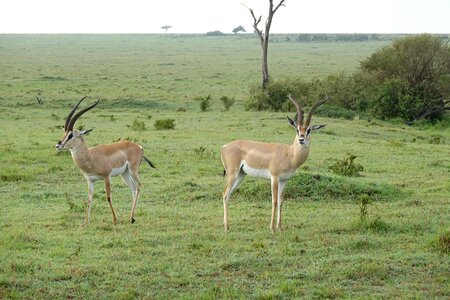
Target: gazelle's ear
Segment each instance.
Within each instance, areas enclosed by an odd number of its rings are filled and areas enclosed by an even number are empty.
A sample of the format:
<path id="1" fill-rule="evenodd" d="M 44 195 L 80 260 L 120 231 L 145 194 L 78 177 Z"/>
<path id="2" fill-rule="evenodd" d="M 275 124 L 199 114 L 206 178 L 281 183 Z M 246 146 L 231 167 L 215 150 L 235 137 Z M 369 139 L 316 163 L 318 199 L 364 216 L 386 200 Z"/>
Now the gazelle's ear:
<path id="1" fill-rule="evenodd" d="M 297 129 L 297 125 L 295 121 L 294 122 L 291 118 L 290 119 L 288 115 L 287 118 L 290 125 L 296 129 Z"/>
<path id="2" fill-rule="evenodd" d="M 90 129 L 88 130 L 83 130 L 79 131 L 79 134 L 82 135 L 87 135 L 94 129 Z"/>
<path id="3" fill-rule="evenodd" d="M 314 125 L 310 128 L 313 130 L 317 130 L 326 126 L 326 124 L 322 125 Z"/>

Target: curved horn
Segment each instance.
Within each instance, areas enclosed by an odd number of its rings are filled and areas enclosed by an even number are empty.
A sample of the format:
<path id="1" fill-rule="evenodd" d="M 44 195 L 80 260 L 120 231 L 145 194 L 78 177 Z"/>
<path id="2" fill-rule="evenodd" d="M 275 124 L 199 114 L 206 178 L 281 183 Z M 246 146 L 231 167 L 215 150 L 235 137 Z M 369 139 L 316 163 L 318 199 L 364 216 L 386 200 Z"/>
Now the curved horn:
<path id="1" fill-rule="evenodd" d="M 75 115 L 73 117 L 68 125 L 68 130 L 71 131 L 73 130 L 73 127 L 77 119 L 83 114 L 93 108 L 98 104 L 100 100 L 98 99 L 94 104 L 80 111 Z"/>
<path id="2" fill-rule="evenodd" d="M 72 109 L 66 118 L 64 129 L 65 131 L 69 131 L 67 130 L 72 116 L 74 112 L 75 112 L 79 105 L 87 96 L 83 97 L 76 105 L 74 105 Z"/>
<path id="3" fill-rule="evenodd" d="M 288 96 L 291 101 L 292 101 L 295 106 L 297 110 L 297 115 L 296 113 L 297 119 L 297 124 L 301 126 L 303 125 L 303 115 L 304 113 L 300 105 L 296 99 L 290 94 Z"/>
<path id="4" fill-rule="evenodd" d="M 328 96 L 326 96 L 323 100 L 319 101 L 312 106 L 308 114 L 305 125 L 308 126 L 310 125 L 311 118 L 314 113 L 318 107 L 324 103 L 328 100 Z"/>

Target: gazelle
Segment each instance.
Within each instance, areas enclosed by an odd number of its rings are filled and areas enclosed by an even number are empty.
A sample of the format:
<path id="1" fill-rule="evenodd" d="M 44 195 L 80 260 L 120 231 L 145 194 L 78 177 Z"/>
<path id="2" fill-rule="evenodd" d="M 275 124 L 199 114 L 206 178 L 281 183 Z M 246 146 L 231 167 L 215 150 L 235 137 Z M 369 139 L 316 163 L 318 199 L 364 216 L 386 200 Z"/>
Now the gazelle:
<path id="1" fill-rule="evenodd" d="M 98 180 L 104 180 L 107 198 L 112 212 L 114 224 L 117 224 L 116 214 L 112 205 L 111 194 L 111 177 L 120 175 L 131 191 L 132 195 L 131 223 L 135 223 L 135 211 L 140 191 L 141 184 L 138 173 L 138 169 L 143 158 L 151 167 L 155 168 L 153 164 L 143 154 L 143 148 L 139 145 L 129 141 L 121 141 L 110 144 L 99 145 L 94 147 L 88 148 L 83 137 L 93 130 L 74 130 L 73 128 L 75 123 L 79 117 L 96 106 L 99 102 L 99 99 L 92 105 L 83 109 L 73 116 L 79 105 L 87 97 L 84 97 L 74 106 L 67 117 L 65 122 L 63 138 L 56 145 L 57 150 L 69 149 L 75 163 L 82 172 L 86 178 L 88 183 L 88 205 L 84 224 L 89 224 L 90 220 L 90 214 L 94 189 L 94 182 Z"/>
<path id="2" fill-rule="evenodd" d="M 303 110 L 298 102 L 289 94 L 289 99 L 293 102 L 297 110 L 296 120 L 288 119 L 290 125 L 294 127 L 297 133 L 293 144 L 264 143 L 255 141 L 241 140 L 236 140 L 225 145 L 221 149 L 221 156 L 227 178 L 226 186 L 223 194 L 224 216 L 224 223 L 225 231 L 229 230 L 228 219 L 228 206 L 231 195 L 238 187 L 246 175 L 253 177 L 271 179 L 272 205 L 272 211 L 270 227 L 273 233 L 275 230 L 275 214 L 277 210 L 277 221 L 276 228 L 281 231 L 281 211 L 283 199 L 283 191 L 286 183 L 294 174 L 297 168 L 305 162 L 309 153 L 311 131 L 324 127 L 325 125 L 310 126 L 311 118 L 317 108 L 328 100 L 326 98 L 314 104 L 309 113 L 303 125 Z"/>

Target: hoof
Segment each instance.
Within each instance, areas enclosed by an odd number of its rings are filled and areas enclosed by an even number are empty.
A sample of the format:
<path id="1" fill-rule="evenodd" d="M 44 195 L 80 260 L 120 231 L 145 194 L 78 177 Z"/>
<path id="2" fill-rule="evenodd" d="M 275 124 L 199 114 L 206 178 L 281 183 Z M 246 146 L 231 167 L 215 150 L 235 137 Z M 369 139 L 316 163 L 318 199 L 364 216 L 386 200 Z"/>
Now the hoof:
<path id="1" fill-rule="evenodd" d="M 135 219 L 133 217 L 131 220 L 132 225 L 133 224 L 135 223 Z"/>

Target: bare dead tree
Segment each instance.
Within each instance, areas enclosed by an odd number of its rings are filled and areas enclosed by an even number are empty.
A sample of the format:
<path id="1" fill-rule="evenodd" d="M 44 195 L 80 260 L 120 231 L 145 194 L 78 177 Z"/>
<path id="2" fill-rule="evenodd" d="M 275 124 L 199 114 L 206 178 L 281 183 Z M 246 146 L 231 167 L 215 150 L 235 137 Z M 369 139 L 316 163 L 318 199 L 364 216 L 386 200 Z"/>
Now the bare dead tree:
<path id="1" fill-rule="evenodd" d="M 259 36 L 262 49 L 262 75 L 263 79 L 262 84 L 262 88 L 266 89 L 269 83 L 268 58 L 268 48 L 270 28 L 271 28 L 273 17 L 275 13 L 281 6 L 285 6 L 285 0 L 281 0 L 275 7 L 273 1 L 274 0 L 269 0 L 269 9 L 268 16 L 265 23 L 265 31 L 261 30 L 258 26 L 261 21 L 262 16 L 256 17 L 254 11 L 250 8 L 246 6 L 250 13 L 253 19 L 253 26 L 254 30 Z"/>

